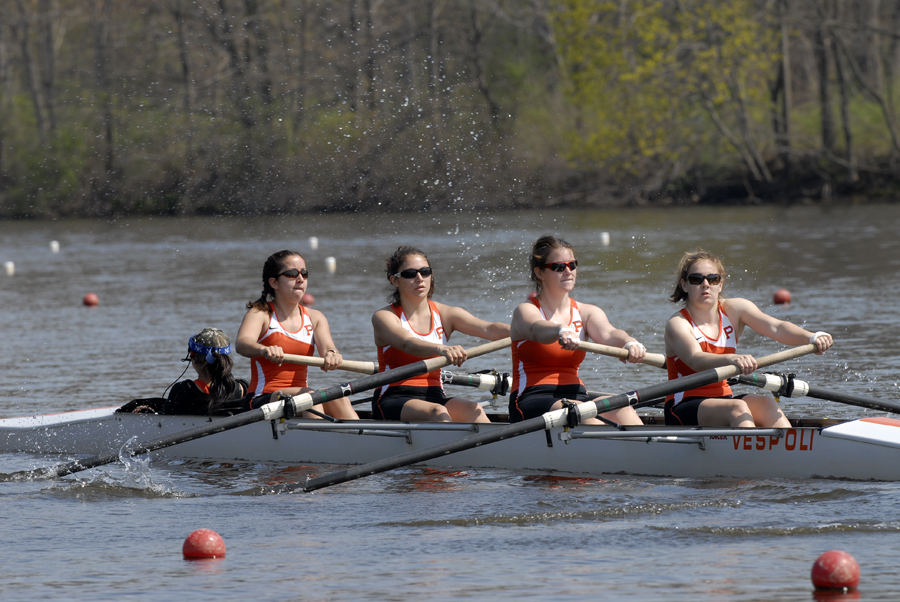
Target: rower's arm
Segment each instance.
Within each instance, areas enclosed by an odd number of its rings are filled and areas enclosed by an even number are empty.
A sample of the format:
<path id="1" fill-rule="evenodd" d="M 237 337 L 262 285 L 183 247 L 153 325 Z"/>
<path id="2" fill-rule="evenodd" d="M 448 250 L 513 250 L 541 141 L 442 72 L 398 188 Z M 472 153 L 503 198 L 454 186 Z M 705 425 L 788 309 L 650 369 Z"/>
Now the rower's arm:
<path id="1" fill-rule="evenodd" d="M 510 333 L 510 325 L 503 322 L 490 322 L 475 316 L 463 308 L 435 303 L 449 334 L 456 331 L 472 336 L 493 341 L 508 337 Z"/>
<path id="2" fill-rule="evenodd" d="M 250 309 L 245 315 L 239 329 L 235 344 L 235 351 L 241 355 L 250 358 L 264 356 L 268 347 L 257 342 L 266 327 L 269 317 L 265 313 L 255 309 Z"/>
<path id="3" fill-rule="evenodd" d="M 537 307 L 530 303 L 522 303 L 514 310 L 512 319 L 510 336 L 515 340 L 529 340 L 544 344 L 558 342 L 560 334 L 560 324 L 544 319 Z"/>

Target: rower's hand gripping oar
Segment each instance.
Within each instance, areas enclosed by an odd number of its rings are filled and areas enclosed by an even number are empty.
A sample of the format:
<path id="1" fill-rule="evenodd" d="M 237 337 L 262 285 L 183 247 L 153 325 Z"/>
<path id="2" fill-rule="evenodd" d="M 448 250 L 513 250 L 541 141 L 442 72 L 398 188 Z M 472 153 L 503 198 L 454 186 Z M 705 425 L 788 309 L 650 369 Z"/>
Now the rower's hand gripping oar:
<path id="1" fill-rule="evenodd" d="M 260 421 L 274 420 L 295 415 L 311 408 L 315 405 L 432 371 L 447 366 L 451 362 L 443 357 L 436 357 L 368 376 L 343 384 L 273 401 L 257 409 L 213 421 L 194 428 L 139 444 L 128 451 L 132 456 L 146 453 Z M 58 477 L 119 461 L 119 450 L 53 467 L 18 472 L 0 476 L 0 481 L 29 480 Z M 467 358 L 473 358 L 510 346 L 509 337 L 467 350 Z"/>
<path id="2" fill-rule="evenodd" d="M 378 372 L 378 367 L 376 363 L 360 361 L 343 360 L 340 367 L 336 370 L 341 370 L 365 374 L 374 374 Z M 290 354 L 283 355 L 283 362 L 288 363 L 318 367 L 325 366 L 325 361 L 323 358 Z"/>
<path id="3" fill-rule="evenodd" d="M 629 357 L 629 352 L 627 349 L 583 341 L 578 344 L 578 349 L 625 360 Z M 661 368 L 666 368 L 666 360 L 665 355 L 647 352 L 641 363 Z"/>
<path id="4" fill-rule="evenodd" d="M 280 489 L 279 491 L 301 490 L 307 492 L 431 459 L 529 433 L 569 425 L 568 408 L 562 408 L 522 422 L 514 423 L 432 447 L 399 455 L 362 465 L 352 467 Z M 634 391 L 574 405 L 575 422 L 579 423 L 598 414 L 637 404 L 644 400 L 663 398 L 669 395 L 717 382 L 740 374 L 740 369 L 734 365 L 711 369 Z M 808 344 L 757 359 L 758 366 L 764 367 L 815 352 L 817 346 Z"/>
<path id="5" fill-rule="evenodd" d="M 791 375 L 755 373 L 747 375 L 741 375 L 732 379 L 738 383 L 759 387 L 772 392 L 777 396 L 793 398 L 807 396 L 871 409 L 900 414 L 900 403 L 820 388 L 809 384 Z"/>

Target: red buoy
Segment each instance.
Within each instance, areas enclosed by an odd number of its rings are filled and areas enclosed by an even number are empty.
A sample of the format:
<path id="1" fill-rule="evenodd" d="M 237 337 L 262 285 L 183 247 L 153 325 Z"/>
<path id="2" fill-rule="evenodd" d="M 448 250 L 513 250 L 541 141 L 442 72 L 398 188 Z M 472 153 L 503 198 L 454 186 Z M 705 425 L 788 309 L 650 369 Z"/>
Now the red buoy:
<path id="1" fill-rule="evenodd" d="M 185 540 L 183 546 L 183 555 L 185 559 L 221 558 L 225 556 L 226 548 L 224 541 L 220 535 L 214 531 L 210 529 L 201 528 L 192 532 Z"/>
<path id="2" fill-rule="evenodd" d="M 313 307 L 315 300 L 313 295 L 307 292 L 303 294 L 301 298 L 301 302 L 304 307 Z"/>
<path id="3" fill-rule="evenodd" d="M 791 302 L 791 293 L 787 290 L 782 288 L 777 290 L 774 294 L 774 304 L 786 304 Z"/>
<path id="4" fill-rule="evenodd" d="M 853 589 L 858 586 L 860 578 L 860 569 L 855 559 L 849 554 L 840 550 L 830 550 L 820 555 L 812 566 L 811 577 L 813 584 L 816 588 L 831 589 Z"/>
<path id="5" fill-rule="evenodd" d="M 97 306 L 99 303 L 99 299 L 96 294 L 91 292 L 86 294 L 83 299 L 83 304 L 86 306 Z"/>

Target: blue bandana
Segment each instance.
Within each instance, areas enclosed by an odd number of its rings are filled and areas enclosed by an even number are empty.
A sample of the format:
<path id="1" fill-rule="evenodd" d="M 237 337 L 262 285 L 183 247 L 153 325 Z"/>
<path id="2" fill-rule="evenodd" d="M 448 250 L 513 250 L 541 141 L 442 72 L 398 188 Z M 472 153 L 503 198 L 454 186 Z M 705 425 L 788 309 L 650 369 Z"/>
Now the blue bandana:
<path id="1" fill-rule="evenodd" d="M 192 336 L 189 340 L 189 351 L 203 355 L 204 355 L 208 364 L 213 364 L 216 360 L 212 353 L 216 352 L 222 355 L 230 354 L 231 348 L 230 344 L 224 347 L 213 347 L 202 345 L 196 342 Z"/>

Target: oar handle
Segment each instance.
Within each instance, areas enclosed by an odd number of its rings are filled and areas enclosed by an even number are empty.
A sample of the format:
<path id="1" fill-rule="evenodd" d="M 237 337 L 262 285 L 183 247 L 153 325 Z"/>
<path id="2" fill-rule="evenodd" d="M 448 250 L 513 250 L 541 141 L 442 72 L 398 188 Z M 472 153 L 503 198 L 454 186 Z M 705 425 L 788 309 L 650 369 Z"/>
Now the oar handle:
<path id="1" fill-rule="evenodd" d="M 340 370 L 355 372 L 365 374 L 375 374 L 378 370 L 377 363 L 360 361 L 343 360 L 339 369 Z M 283 358 L 284 362 L 308 366 L 321 367 L 326 364 L 323 358 L 290 354 L 285 354 Z"/>
<path id="2" fill-rule="evenodd" d="M 816 345 L 812 344 L 808 344 L 789 349 L 757 359 L 757 367 L 762 368 L 767 367 L 771 365 L 813 353 L 817 351 Z M 726 378 L 739 375 L 740 371 L 736 366 L 731 366 L 734 370 L 734 374 L 727 376 Z"/>
<path id="3" fill-rule="evenodd" d="M 452 362 L 443 356 L 438 356 L 368 376 L 352 382 L 293 396 L 287 396 L 284 403 L 292 405 L 291 413 L 295 415 L 310 408 L 314 405 L 373 388 L 443 368 Z M 468 360 L 507 347 L 511 344 L 511 338 L 506 338 L 488 343 L 466 350 Z"/>
<path id="4" fill-rule="evenodd" d="M 587 342 L 579 342 L 578 346 L 580 350 L 587 351 L 621 359 L 627 359 L 629 355 L 629 350 L 622 348 Z M 666 368 L 666 359 L 664 355 L 653 353 L 646 353 L 642 363 L 661 368 Z"/>

